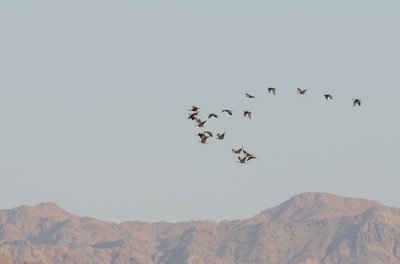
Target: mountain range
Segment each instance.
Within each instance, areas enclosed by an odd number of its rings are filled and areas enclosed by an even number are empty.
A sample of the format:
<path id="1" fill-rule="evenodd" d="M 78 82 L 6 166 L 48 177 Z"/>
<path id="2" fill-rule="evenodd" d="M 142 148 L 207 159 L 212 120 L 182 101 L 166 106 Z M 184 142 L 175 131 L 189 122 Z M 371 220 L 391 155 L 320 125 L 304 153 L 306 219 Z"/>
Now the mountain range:
<path id="1" fill-rule="evenodd" d="M 27 263 L 31 264 L 48 263 L 84 264 L 88 263 L 133 264 L 200 264 L 260 263 L 265 264 L 361 264 L 400 263 L 400 209 L 385 206 L 375 201 L 343 197 L 327 193 L 304 193 L 295 196 L 278 206 L 266 210 L 248 219 L 217 222 L 209 221 L 191 221 L 179 223 L 127 221 L 119 224 L 102 221 L 87 217 L 79 217 L 68 212 L 53 203 L 44 203 L 34 206 L 23 206 L 0 211 L 0 264 L 14 264 Z"/>

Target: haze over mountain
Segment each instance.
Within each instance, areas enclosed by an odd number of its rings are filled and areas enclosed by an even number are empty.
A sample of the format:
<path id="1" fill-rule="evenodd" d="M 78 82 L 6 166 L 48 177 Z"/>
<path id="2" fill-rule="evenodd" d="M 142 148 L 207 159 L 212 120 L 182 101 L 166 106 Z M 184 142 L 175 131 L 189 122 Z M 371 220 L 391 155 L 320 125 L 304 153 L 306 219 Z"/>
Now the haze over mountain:
<path id="1" fill-rule="evenodd" d="M 34 206 L 24 206 L 0 211 L 0 263 L 19 263 L 26 261 L 41 263 L 167 263 L 175 264 L 184 263 L 291 263 L 296 264 L 345 263 L 400 263 L 400 209 L 385 206 L 373 201 L 341 197 L 326 193 L 305 193 L 296 196 L 278 206 L 264 211 L 248 219 L 217 222 L 207 221 L 193 221 L 178 223 L 148 223 L 136 221 L 129 221 L 118 224 L 101 221 L 88 217 L 79 217 L 69 213 L 52 203 L 44 203 Z"/>

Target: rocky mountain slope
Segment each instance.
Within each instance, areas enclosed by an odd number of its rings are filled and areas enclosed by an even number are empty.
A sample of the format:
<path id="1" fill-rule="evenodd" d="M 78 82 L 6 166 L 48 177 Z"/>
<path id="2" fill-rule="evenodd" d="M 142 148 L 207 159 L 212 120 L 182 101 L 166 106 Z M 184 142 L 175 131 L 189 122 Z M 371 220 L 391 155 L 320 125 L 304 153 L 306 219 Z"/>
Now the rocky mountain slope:
<path id="1" fill-rule="evenodd" d="M 220 264 L 224 263 L 319 264 L 359 264 L 400 263 L 400 209 L 387 207 L 372 201 L 341 197 L 325 193 L 305 193 L 296 196 L 276 207 L 267 210 L 251 218 L 243 220 L 225 221 L 218 223 L 210 221 L 196 221 L 173 224 L 162 222 L 158 223 L 128 222 L 117 224 L 72 215 L 54 204 L 46 203 L 35 206 L 23 206 L 9 210 L 0 210 L 0 263 L 22 263 L 27 260 L 33 263 L 123 263 L 140 264 L 161 263 L 165 264 L 198 263 Z"/>

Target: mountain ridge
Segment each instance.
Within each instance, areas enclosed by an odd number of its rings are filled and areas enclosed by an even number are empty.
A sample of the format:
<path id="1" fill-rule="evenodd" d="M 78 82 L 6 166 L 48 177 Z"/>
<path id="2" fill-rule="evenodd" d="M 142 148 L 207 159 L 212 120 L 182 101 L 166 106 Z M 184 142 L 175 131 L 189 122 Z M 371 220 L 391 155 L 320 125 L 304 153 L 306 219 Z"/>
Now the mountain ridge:
<path id="1" fill-rule="evenodd" d="M 294 196 L 282 204 L 263 211 L 247 219 L 216 221 L 189 221 L 177 223 L 159 222 L 150 223 L 138 221 L 125 221 L 119 224 L 71 214 L 54 203 L 44 203 L 34 206 L 22 206 L 11 209 L 0 210 L 0 260 L 6 259 L 15 264 L 25 261 L 40 263 L 176 263 L 287 263 L 299 264 L 364 263 L 400 263 L 400 209 L 385 206 L 375 201 L 340 196 L 328 193 L 304 193 Z"/>

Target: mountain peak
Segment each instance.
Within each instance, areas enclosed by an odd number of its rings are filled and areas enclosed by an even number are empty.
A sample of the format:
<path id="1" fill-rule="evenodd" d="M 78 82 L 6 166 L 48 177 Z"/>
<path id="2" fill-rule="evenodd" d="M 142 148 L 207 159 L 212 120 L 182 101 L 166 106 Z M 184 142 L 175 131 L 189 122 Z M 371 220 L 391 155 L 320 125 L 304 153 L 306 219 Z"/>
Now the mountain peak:
<path id="1" fill-rule="evenodd" d="M 9 211 L 9 217 L 14 218 L 18 218 L 26 216 L 29 216 L 29 218 L 42 218 L 44 217 L 49 218 L 53 218 L 57 220 L 63 220 L 72 216 L 71 214 L 67 212 L 59 206 L 57 204 L 49 202 L 44 202 L 46 203 L 41 203 L 37 205 L 25 205 L 14 208 L 10 210 Z"/>
<path id="2" fill-rule="evenodd" d="M 278 206 L 267 210 L 255 217 L 258 220 L 266 220 L 284 222 L 300 222 L 308 220 L 320 220 L 328 218 L 333 218 L 347 216 L 352 216 L 360 214 L 371 208 L 382 206 L 377 202 L 369 200 L 345 197 L 340 196 L 327 193 L 309 193 L 302 193 L 294 196 L 285 202 Z"/>

